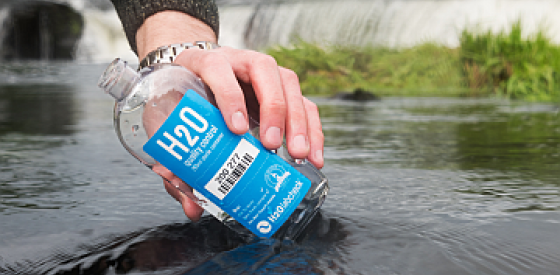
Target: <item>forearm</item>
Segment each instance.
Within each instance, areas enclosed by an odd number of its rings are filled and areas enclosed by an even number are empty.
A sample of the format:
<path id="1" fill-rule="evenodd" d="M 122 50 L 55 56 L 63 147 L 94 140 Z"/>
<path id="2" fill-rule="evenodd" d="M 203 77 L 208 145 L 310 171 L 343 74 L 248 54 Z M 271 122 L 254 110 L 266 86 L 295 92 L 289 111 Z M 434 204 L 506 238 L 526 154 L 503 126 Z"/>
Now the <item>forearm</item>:
<path id="1" fill-rule="evenodd" d="M 164 11 L 155 14 L 146 19 L 142 25 L 138 30 L 136 34 L 136 43 L 138 51 L 138 56 L 141 61 L 149 52 L 154 50 L 158 47 L 175 43 L 179 43 L 201 41 L 208 41 L 217 43 L 216 35 L 210 26 L 199 20 L 183 12 L 171 11 Z"/>
<path id="2" fill-rule="evenodd" d="M 218 10 L 214 0 L 111 0 L 120 18 L 128 40 L 133 51 L 138 54 L 137 39 L 137 35 L 139 30 L 144 24 L 146 20 L 159 13 L 169 11 L 174 11 L 184 13 L 206 25 L 211 29 L 214 36 L 212 40 L 216 40 L 218 36 L 219 25 Z M 158 31 L 165 33 L 171 24 L 166 24 L 165 28 Z M 188 30 L 184 26 L 183 31 Z M 188 42 L 187 40 L 179 42 Z M 211 41 L 211 39 L 204 39 Z"/>

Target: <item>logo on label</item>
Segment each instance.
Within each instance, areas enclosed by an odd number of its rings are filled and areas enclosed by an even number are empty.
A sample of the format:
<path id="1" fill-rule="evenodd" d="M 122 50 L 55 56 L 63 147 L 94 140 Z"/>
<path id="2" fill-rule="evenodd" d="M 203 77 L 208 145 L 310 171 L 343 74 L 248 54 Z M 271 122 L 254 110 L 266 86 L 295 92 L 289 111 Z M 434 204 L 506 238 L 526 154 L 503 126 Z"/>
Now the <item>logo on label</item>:
<path id="1" fill-rule="evenodd" d="M 265 179 L 268 186 L 272 188 L 277 192 L 279 192 L 284 182 L 291 174 L 291 173 L 285 170 L 281 165 L 277 164 L 274 165 L 268 168 L 265 174 Z"/>
<path id="2" fill-rule="evenodd" d="M 261 233 L 266 234 L 270 232 L 272 228 L 271 224 L 268 221 L 264 220 L 262 221 L 261 221 L 257 224 L 257 228 Z"/>

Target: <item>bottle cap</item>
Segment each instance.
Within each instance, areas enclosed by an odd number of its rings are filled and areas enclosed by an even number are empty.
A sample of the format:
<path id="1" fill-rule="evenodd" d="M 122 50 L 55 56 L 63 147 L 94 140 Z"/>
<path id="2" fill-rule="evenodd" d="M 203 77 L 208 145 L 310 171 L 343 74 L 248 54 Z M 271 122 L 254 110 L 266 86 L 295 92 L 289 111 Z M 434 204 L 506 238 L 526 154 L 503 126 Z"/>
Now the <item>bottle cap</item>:
<path id="1" fill-rule="evenodd" d="M 118 58 L 110 64 L 101 77 L 98 82 L 98 86 L 103 89 L 109 94 L 119 101 L 126 97 L 130 92 L 131 88 L 136 84 L 140 77 L 138 73 L 133 69 L 128 66 L 126 62 Z"/>

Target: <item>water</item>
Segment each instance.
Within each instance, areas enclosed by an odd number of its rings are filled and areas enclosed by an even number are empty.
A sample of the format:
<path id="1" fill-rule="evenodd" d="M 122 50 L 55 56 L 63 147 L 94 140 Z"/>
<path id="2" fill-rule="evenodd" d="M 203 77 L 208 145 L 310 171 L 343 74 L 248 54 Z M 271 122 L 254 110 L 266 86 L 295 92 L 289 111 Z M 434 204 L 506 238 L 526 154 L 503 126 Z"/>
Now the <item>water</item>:
<path id="1" fill-rule="evenodd" d="M 560 245 L 557 235 L 560 218 L 560 122 L 556 105 L 511 102 L 494 99 L 388 98 L 372 103 L 353 103 L 317 98 L 326 137 L 324 173 L 330 178 L 331 189 L 320 217 L 314 221 L 299 244 L 247 243 L 214 220 L 207 218 L 200 223 L 192 223 L 185 218 L 179 204 L 166 194 L 160 179 L 129 156 L 119 143 L 112 127 L 112 100 L 96 87 L 97 78 L 108 64 L 49 63 L 3 63 L 0 68 L 0 234 L 0 274 L 184 274 L 411 274 L 556 274 L 559 269 Z"/>
<path id="2" fill-rule="evenodd" d="M 108 62 L 118 56 L 134 61 L 115 14 L 105 1 L 75 1 L 68 2 L 85 17 L 84 35 L 78 46 L 78 63 L 33 62 L 0 63 L 0 274 L 376 274 L 558 274 L 560 247 L 557 236 L 560 204 L 559 187 L 560 125 L 556 105 L 520 103 L 489 99 L 390 98 L 374 103 L 351 103 L 317 98 L 326 136 L 326 165 L 323 171 L 331 181 L 331 191 L 320 216 L 312 224 L 299 244 L 247 243 L 209 217 L 193 224 L 185 218 L 179 205 L 165 193 L 160 179 L 131 158 L 118 142 L 112 127 L 112 100 L 95 87 L 97 79 L 107 64 L 93 65 L 88 62 Z M 222 30 L 220 43 L 240 48 L 257 48 L 276 43 L 287 43 L 299 35 L 309 38 L 352 43 L 375 43 L 396 46 L 418 43 L 432 38 L 444 44 L 455 45 L 458 31 L 468 22 L 499 29 L 521 17 L 529 32 L 544 21 L 551 34 L 557 34 L 557 1 L 450 1 L 353 1 L 353 5 L 329 1 L 309 1 L 253 5 L 226 5 L 231 1 L 221 1 Z M 12 0 L 0 3 L 0 22 L 8 17 L 9 11 L 4 5 Z M 366 28 L 368 22 L 376 22 L 375 29 Z M 251 20 L 258 23 L 248 32 Z"/>

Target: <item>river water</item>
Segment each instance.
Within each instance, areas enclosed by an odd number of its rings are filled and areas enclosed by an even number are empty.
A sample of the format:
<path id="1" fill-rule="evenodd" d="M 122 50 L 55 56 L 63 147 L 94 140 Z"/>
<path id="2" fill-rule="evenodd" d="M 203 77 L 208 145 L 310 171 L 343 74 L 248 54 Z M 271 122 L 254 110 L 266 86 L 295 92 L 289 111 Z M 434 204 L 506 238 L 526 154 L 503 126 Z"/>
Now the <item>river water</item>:
<path id="1" fill-rule="evenodd" d="M 496 99 L 388 98 L 369 103 L 313 98 L 320 108 L 326 140 L 324 173 L 329 177 L 331 190 L 322 210 L 299 243 L 279 247 L 269 242 L 247 243 L 211 218 L 195 224 L 186 219 L 178 203 L 166 194 L 160 179 L 138 163 L 121 147 L 112 128 L 112 99 L 95 86 L 106 64 L 50 63 L 4 63 L 0 65 L 0 274 L 423 274 L 557 274 L 560 269 L 560 240 L 557 236 L 560 220 L 560 124 L 557 105 L 513 102 Z"/>

